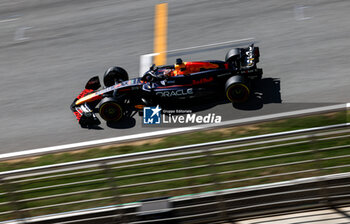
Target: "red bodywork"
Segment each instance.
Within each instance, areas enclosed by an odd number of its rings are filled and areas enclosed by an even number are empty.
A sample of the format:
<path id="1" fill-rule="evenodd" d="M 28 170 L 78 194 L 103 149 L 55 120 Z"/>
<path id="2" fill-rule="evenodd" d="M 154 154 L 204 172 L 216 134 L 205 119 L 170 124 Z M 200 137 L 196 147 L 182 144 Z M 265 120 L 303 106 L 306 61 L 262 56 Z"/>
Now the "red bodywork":
<path id="1" fill-rule="evenodd" d="M 76 98 L 73 103 L 72 106 L 74 105 L 75 106 L 76 101 L 77 101 L 87 95 L 93 92 L 95 90 L 89 89 L 84 89 Z M 80 121 L 81 117 L 82 117 L 83 113 L 82 109 L 78 108 L 75 110 L 77 111 L 73 111 L 74 114 L 77 120 Z M 102 99 L 102 96 L 99 97 Z"/>
<path id="2" fill-rule="evenodd" d="M 185 62 L 181 65 L 175 65 L 175 70 L 174 68 L 173 74 L 174 76 L 179 75 L 186 75 L 199 72 L 201 71 L 213 69 L 218 69 L 219 67 L 219 65 L 215 63 L 207 62 Z M 228 64 L 225 64 L 225 68 L 227 69 L 228 68 Z"/>

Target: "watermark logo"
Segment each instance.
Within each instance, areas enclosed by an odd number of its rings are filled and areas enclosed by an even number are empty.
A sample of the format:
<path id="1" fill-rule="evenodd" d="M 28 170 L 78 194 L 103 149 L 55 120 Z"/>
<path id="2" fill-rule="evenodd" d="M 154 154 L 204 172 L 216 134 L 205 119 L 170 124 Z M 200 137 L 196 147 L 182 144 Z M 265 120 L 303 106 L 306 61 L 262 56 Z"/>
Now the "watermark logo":
<path id="1" fill-rule="evenodd" d="M 178 115 L 168 114 L 168 116 L 164 116 L 163 114 L 163 124 L 204 124 L 219 123 L 222 121 L 222 117 L 214 113 L 210 113 L 206 115 L 200 115 L 188 113 L 188 114 L 183 115 L 183 114 Z"/>
<path id="2" fill-rule="evenodd" d="M 161 124 L 161 109 L 157 104 L 157 107 L 144 107 L 143 112 L 144 113 L 143 122 L 145 124 Z"/>
<path id="3" fill-rule="evenodd" d="M 219 123 L 222 121 L 222 117 L 214 113 L 210 113 L 201 115 L 194 113 L 190 110 L 181 110 L 183 109 L 169 110 L 168 109 L 162 110 L 159 106 L 153 107 L 143 107 L 143 125 L 154 125 L 154 127 L 158 127 L 162 126 L 167 127 L 182 125 L 207 124 L 215 123 Z"/>

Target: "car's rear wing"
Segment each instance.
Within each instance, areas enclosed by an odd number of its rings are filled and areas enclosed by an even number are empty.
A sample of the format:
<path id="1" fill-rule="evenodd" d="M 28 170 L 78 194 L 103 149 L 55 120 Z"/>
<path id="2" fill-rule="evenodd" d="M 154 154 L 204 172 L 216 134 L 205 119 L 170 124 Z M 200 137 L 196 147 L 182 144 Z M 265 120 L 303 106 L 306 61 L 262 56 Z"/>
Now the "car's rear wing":
<path id="1" fill-rule="evenodd" d="M 243 75 L 251 79 L 261 79 L 262 75 L 263 75 L 263 71 L 261 68 L 257 68 L 257 64 L 259 61 L 260 56 L 260 52 L 259 47 L 255 47 L 253 43 L 246 48 L 241 48 L 240 51 L 239 69 L 237 72 L 238 75 Z"/>
<path id="2" fill-rule="evenodd" d="M 259 47 L 254 47 L 254 44 L 252 44 L 247 48 L 243 48 L 241 52 L 241 67 L 244 68 L 248 68 L 255 67 L 258 62 L 259 62 L 260 52 Z"/>

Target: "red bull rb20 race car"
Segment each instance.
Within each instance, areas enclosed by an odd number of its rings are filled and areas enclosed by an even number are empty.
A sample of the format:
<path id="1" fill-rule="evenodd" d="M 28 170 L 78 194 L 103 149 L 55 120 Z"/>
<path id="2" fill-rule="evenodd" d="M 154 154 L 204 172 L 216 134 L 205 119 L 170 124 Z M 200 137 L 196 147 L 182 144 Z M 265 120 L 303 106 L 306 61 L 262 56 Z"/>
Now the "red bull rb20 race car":
<path id="1" fill-rule="evenodd" d="M 101 89 L 101 84 L 98 76 L 92 77 L 87 83 L 84 90 L 78 95 L 71 105 L 71 109 L 82 127 L 87 127 L 99 125 L 100 121 L 96 115 L 98 114 L 104 120 L 108 122 L 117 122 L 124 117 L 130 117 L 139 112 L 141 116 L 144 107 L 170 104 L 177 104 L 193 100 L 204 102 L 207 97 L 220 94 L 225 96 L 228 100 L 234 103 L 242 103 L 247 101 L 252 92 L 251 87 L 251 82 L 262 78 L 263 70 L 257 67 L 260 55 L 259 49 L 252 44 L 246 48 L 236 48 L 232 49 L 226 54 L 225 61 L 211 60 L 206 61 L 184 62 L 180 59 L 176 59 L 176 64 L 156 67 L 154 64 L 142 77 L 129 79 L 128 74 L 122 67 L 112 67 L 107 70 L 104 75 L 103 80 L 104 87 Z"/>

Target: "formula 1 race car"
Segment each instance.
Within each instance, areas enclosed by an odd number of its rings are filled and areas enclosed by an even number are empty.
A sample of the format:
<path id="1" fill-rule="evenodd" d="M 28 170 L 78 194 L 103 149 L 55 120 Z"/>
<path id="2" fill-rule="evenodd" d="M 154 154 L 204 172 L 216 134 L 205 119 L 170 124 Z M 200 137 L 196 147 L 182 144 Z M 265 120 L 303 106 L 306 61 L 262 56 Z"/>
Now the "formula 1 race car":
<path id="1" fill-rule="evenodd" d="M 122 67 L 111 67 L 104 73 L 103 82 L 105 87 L 101 89 L 100 81 L 98 76 L 92 77 L 87 83 L 85 88 L 73 102 L 71 106 L 71 109 L 82 127 L 88 127 L 101 124 L 96 115 L 98 113 L 101 118 L 108 122 L 117 122 L 123 117 L 133 116 L 139 111 L 141 116 L 144 107 L 168 104 L 169 102 L 173 103 L 184 102 L 193 99 L 197 101 L 205 100 L 209 96 L 217 94 L 225 94 L 228 100 L 234 103 L 241 103 L 247 101 L 251 93 L 251 81 L 262 78 L 262 70 L 255 65 L 259 62 L 260 53 L 259 48 L 252 45 L 246 48 L 236 48 L 232 49 L 226 54 L 225 61 L 219 61 L 215 60 L 191 62 L 184 62 L 178 58 L 175 65 L 160 66 L 158 68 L 154 65 L 141 77 L 129 80 L 128 74 Z"/>

